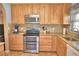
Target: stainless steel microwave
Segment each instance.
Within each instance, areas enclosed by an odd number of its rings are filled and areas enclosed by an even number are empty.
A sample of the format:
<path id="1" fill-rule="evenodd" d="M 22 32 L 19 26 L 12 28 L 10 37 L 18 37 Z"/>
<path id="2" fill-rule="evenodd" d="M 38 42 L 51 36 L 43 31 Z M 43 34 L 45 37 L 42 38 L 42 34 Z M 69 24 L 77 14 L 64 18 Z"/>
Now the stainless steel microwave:
<path id="1" fill-rule="evenodd" d="M 27 17 L 25 17 L 25 22 L 28 23 L 40 23 L 39 19 L 39 15 L 31 15 Z"/>

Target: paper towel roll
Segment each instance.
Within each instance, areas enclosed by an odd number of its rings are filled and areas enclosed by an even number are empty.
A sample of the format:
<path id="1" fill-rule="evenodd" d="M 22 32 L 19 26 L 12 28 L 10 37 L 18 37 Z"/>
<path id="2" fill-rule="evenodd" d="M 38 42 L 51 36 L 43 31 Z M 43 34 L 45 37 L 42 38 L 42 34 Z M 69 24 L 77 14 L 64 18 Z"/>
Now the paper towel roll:
<path id="1" fill-rule="evenodd" d="M 65 36 L 66 32 L 66 28 L 63 28 L 63 33 Z"/>

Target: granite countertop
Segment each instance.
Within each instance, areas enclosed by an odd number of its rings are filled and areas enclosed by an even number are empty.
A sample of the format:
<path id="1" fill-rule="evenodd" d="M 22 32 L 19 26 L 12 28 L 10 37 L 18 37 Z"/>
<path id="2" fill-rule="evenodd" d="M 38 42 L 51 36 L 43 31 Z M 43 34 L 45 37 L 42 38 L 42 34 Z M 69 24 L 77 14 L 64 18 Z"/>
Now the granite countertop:
<path id="1" fill-rule="evenodd" d="M 71 38 L 73 37 L 67 34 L 65 35 L 57 33 L 44 34 L 42 32 L 40 35 L 46 36 L 47 34 L 47 36 L 50 35 L 56 35 L 62 39 L 65 41 L 63 42 L 65 42 L 73 48 L 77 50 L 78 52 L 79 50 L 79 39 L 74 37 L 73 38 L 75 38 L 77 41 L 68 40 L 63 37 L 70 37 Z"/>
<path id="2" fill-rule="evenodd" d="M 0 46 L 1 45 L 5 44 L 5 42 L 0 42 Z"/>
<path id="3" fill-rule="evenodd" d="M 78 51 L 79 51 L 79 39 L 74 37 L 76 39 L 78 40 L 76 41 L 68 40 L 63 37 L 68 37 L 72 38 L 73 37 L 69 35 L 65 35 L 58 33 L 40 33 L 40 36 L 45 36 L 56 35 L 62 39 L 69 45 Z M 19 34 L 14 34 L 16 35 L 20 35 L 20 34 L 23 35 L 23 33 L 19 33 Z M 4 42 L 0 42 L 0 46 L 2 44 L 4 44 Z"/>
<path id="4" fill-rule="evenodd" d="M 79 39 L 76 41 L 68 40 L 63 37 L 68 37 L 73 38 L 71 36 L 67 35 L 63 35 L 59 34 L 61 35 L 57 35 L 61 38 L 69 45 L 73 48 L 77 50 L 78 52 L 79 50 Z M 74 38 L 75 38 L 75 37 L 74 36 Z M 76 39 L 77 39 L 77 38 L 76 37 Z"/>
<path id="5" fill-rule="evenodd" d="M 47 36 L 50 35 L 61 35 L 58 33 L 40 33 L 40 35 L 46 36 L 47 34 Z"/>
<path id="6" fill-rule="evenodd" d="M 24 35 L 24 33 L 9 33 L 10 36 L 11 34 L 14 35 Z"/>

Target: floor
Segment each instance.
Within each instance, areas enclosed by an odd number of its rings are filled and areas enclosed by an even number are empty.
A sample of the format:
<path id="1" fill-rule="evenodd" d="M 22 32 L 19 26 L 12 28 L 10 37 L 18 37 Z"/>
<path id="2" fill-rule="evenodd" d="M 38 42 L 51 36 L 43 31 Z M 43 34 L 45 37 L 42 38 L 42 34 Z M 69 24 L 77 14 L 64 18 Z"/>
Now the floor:
<path id="1" fill-rule="evenodd" d="M 7 53 L 2 52 L 1 51 L 0 56 L 56 56 L 58 55 L 54 52 L 41 52 L 37 54 L 29 53 L 20 52 L 16 51 L 12 51 Z"/>

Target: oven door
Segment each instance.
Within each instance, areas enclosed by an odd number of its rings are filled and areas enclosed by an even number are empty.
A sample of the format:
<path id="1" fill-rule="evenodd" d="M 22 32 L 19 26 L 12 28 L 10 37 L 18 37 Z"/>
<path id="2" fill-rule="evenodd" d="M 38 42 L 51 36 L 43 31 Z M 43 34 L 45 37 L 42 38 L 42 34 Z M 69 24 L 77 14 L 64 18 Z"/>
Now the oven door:
<path id="1" fill-rule="evenodd" d="M 39 41 L 39 36 L 25 36 L 24 38 L 24 42 L 32 42 L 30 41 L 34 42 L 32 41 L 37 42 Z"/>
<path id="2" fill-rule="evenodd" d="M 39 51 L 39 36 L 25 36 L 24 39 L 24 52 L 29 52 L 38 53 Z"/>
<path id="3" fill-rule="evenodd" d="M 37 50 L 37 46 L 36 41 L 33 45 L 32 42 L 28 42 L 30 43 L 24 43 L 24 52 L 39 52 Z"/>

